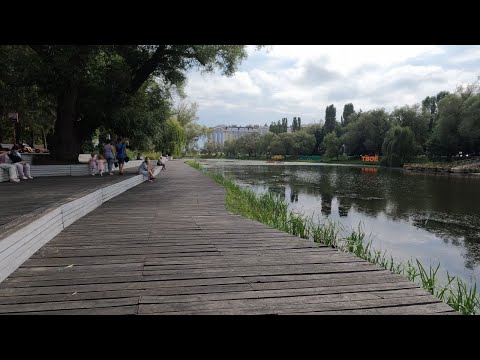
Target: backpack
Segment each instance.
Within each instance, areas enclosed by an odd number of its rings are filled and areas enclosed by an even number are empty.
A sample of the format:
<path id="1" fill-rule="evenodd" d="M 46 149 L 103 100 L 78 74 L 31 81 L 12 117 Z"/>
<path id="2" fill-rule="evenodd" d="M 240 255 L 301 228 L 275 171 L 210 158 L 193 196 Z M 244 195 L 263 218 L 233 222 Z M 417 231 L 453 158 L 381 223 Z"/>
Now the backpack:
<path id="1" fill-rule="evenodd" d="M 20 157 L 16 154 L 12 153 L 8 153 L 10 154 L 7 154 L 10 159 L 12 162 L 13 163 L 17 163 L 23 161 L 21 157 Z"/>

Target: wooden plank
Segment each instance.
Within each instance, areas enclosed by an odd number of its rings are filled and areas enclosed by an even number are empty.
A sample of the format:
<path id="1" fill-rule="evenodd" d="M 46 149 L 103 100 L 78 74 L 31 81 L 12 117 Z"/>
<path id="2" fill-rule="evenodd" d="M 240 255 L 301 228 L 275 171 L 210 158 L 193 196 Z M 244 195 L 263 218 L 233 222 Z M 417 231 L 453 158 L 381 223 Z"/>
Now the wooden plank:
<path id="1" fill-rule="evenodd" d="M 168 172 L 162 173 L 161 182 L 146 183 L 122 192 L 114 181 L 96 195 L 85 191 L 83 199 L 69 198 L 74 202 L 64 207 L 63 215 L 68 227 L 30 258 L 0 286 L 0 313 L 19 314 L 300 314 L 308 313 L 410 314 L 452 314 L 452 309 L 401 276 L 334 249 L 286 234 L 248 219 L 226 212 L 224 201 L 225 191 L 211 179 L 180 162 L 171 162 Z M 119 196 L 95 209 L 98 199 L 105 199 L 121 192 Z M 133 176 L 127 179 L 126 189 L 139 179 Z M 85 177 L 82 181 L 90 184 L 98 178 Z M 90 210 L 91 212 L 71 224 L 72 220 Z M 102 223 L 100 235 L 94 230 Z"/>
<path id="2" fill-rule="evenodd" d="M 90 300 L 77 300 L 42 303 L 12 304 L 0 305 L 0 313 L 32 312 L 73 309 L 86 309 L 106 307 L 135 305 L 139 302 L 137 297 L 133 297 L 131 298 L 110 299 Z"/>

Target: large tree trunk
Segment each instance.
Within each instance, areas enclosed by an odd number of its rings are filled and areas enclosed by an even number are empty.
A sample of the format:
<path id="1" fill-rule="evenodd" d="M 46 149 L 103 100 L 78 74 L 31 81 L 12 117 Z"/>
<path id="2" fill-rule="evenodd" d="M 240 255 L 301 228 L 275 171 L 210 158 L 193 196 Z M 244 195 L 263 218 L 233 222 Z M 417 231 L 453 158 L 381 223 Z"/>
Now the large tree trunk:
<path id="1" fill-rule="evenodd" d="M 47 149 L 47 137 L 44 129 L 42 129 L 42 137 L 44 149 Z"/>
<path id="2" fill-rule="evenodd" d="M 65 89 L 63 93 L 58 96 L 57 115 L 57 119 L 55 123 L 55 131 L 52 139 L 51 150 L 53 157 L 57 160 L 73 163 L 77 162 L 80 149 L 80 145 L 74 130 L 76 118 L 76 105 L 78 94 L 78 87 L 74 84 L 70 83 Z"/>
<path id="3" fill-rule="evenodd" d="M 34 149 L 35 135 L 33 128 L 30 131 L 30 145 L 32 148 L 33 149 Z"/>
<path id="4" fill-rule="evenodd" d="M 22 130 L 20 122 L 16 122 L 14 125 L 14 144 L 18 144 L 22 142 L 23 141 L 22 136 Z"/>

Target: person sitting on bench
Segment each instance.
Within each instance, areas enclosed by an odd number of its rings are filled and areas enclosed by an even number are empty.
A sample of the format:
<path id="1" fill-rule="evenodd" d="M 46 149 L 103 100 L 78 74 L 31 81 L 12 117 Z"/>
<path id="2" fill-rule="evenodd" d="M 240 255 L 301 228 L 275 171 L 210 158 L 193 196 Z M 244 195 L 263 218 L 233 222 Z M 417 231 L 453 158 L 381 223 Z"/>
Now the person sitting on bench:
<path id="1" fill-rule="evenodd" d="M 0 169 L 2 169 L 9 172 L 9 180 L 10 182 L 19 183 L 20 181 L 17 175 L 17 171 L 16 166 L 10 163 L 7 163 L 5 157 L 9 157 L 7 155 L 8 151 L 0 151 Z"/>
<path id="2" fill-rule="evenodd" d="M 145 159 L 140 166 L 138 170 L 138 173 L 143 175 L 144 177 L 144 179 L 146 179 L 150 182 L 152 182 L 155 178 L 153 174 L 153 169 L 150 169 L 150 165 L 149 158 L 147 157 L 145 157 Z"/>
<path id="3" fill-rule="evenodd" d="M 7 155 L 10 159 L 13 164 L 17 167 L 18 177 L 24 180 L 29 179 L 33 179 L 30 172 L 30 165 L 23 160 L 21 155 L 19 152 L 19 147 L 16 145 L 14 145 L 11 150 L 10 154 Z"/>
<path id="4" fill-rule="evenodd" d="M 166 170 L 166 160 L 163 156 L 162 154 L 159 159 L 157 161 L 157 166 L 161 166 L 161 170 Z"/>

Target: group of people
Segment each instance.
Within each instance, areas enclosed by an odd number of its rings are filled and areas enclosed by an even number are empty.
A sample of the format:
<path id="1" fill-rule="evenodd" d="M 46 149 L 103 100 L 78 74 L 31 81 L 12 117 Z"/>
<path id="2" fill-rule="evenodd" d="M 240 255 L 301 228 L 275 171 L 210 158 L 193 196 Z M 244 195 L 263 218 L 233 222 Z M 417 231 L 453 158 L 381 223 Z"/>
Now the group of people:
<path id="1" fill-rule="evenodd" d="M 10 182 L 19 183 L 21 178 L 23 180 L 33 179 L 30 172 L 30 165 L 23 160 L 18 145 L 14 145 L 10 150 L 4 151 L 0 151 L 0 168 L 8 171 L 9 177 Z"/>
<path id="2" fill-rule="evenodd" d="M 127 146 L 124 140 L 119 137 L 114 146 L 110 140 L 109 140 L 104 147 L 104 155 L 99 154 L 99 155 L 92 153 L 88 163 L 91 175 L 95 175 L 97 173 L 102 177 L 105 170 L 105 163 L 107 163 L 109 175 L 113 175 L 113 168 L 116 161 L 118 163 L 119 171 L 119 175 L 124 175 L 124 164 L 129 161 L 126 151 Z"/>
<path id="3" fill-rule="evenodd" d="M 127 145 L 123 139 L 119 137 L 113 146 L 112 141 L 108 141 L 104 148 L 104 156 L 98 155 L 92 153 L 89 162 L 89 166 L 91 173 L 94 177 L 97 172 L 102 177 L 105 170 L 105 162 L 107 163 L 109 175 L 113 175 L 113 167 L 115 163 L 118 163 L 119 171 L 119 175 L 124 175 L 124 171 L 125 163 L 129 161 L 126 150 Z M 138 169 L 138 173 L 143 175 L 148 181 L 152 182 L 155 178 L 153 173 L 153 169 L 150 164 L 150 160 L 147 156 Z M 162 167 L 162 170 L 166 170 L 166 158 L 161 155 L 157 162 L 157 165 Z"/>
<path id="4" fill-rule="evenodd" d="M 103 176 L 103 173 L 105 169 L 105 159 L 101 154 L 97 155 L 93 153 L 92 153 L 88 163 L 91 174 L 93 177 L 97 173 L 101 176 Z M 110 172 L 110 176 L 114 174 Z"/>
<path id="5" fill-rule="evenodd" d="M 109 175 L 113 175 L 113 167 L 116 160 L 118 162 L 119 170 L 119 175 L 124 175 L 124 166 L 125 162 L 129 160 L 126 151 L 126 144 L 124 140 L 119 137 L 115 145 L 116 146 L 112 145 L 112 141 L 108 141 L 104 148 L 104 160 L 107 162 Z M 104 166 L 104 162 L 102 162 L 102 166 Z"/>
<path id="6" fill-rule="evenodd" d="M 119 167 L 119 174 L 124 175 L 125 162 L 129 161 L 126 151 L 127 146 L 125 142 L 122 138 L 118 138 L 114 146 L 110 140 L 104 147 L 104 155 L 92 153 L 88 163 L 89 169 L 92 176 L 98 175 L 102 177 L 105 170 L 105 163 L 107 164 L 109 175 L 113 175 L 113 170 L 114 164 Z M 30 172 L 30 165 L 23 160 L 18 145 L 14 145 L 11 149 L 4 151 L 0 150 L 0 168 L 8 171 L 10 181 L 17 183 L 21 180 L 33 179 Z M 152 182 L 155 178 L 152 167 L 150 164 L 150 160 L 147 156 L 138 169 L 138 173 L 143 175 L 148 181 Z M 157 161 L 157 166 L 160 166 L 162 170 L 166 170 L 166 162 L 167 158 L 161 156 Z"/>

